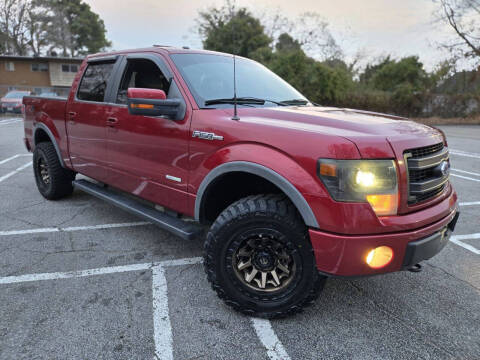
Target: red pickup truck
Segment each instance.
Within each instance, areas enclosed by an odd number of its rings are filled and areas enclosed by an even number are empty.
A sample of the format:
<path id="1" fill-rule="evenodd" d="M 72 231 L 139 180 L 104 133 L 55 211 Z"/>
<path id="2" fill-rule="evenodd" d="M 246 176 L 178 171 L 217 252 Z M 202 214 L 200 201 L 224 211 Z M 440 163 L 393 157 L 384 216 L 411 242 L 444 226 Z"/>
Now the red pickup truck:
<path id="1" fill-rule="evenodd" d="M 456 193 L 449 182 L 449 156 L 446 138 L 441 131 L 394 116 L 350 109 L 317 106 L 267 68 L 251 60 L 221 53 L 164 47 L 92 55 L 85 59 L 73 83 L 68 99 L 24 97 L 25 146 L 33 153 L 34 174 L 39 191 L 45 198 L 53 200 L 68 196 L 76 187 L 146 219 L 182 238 L 189 239 L 204 234 L 205 225 L 209 226 L 204 247 L 204 267 L 212 287 L 227 304 L 244 313 L 266 317 L 284 316 L 298 311 L 316 299 L 328 277 L 345 277 L 371 275 L 403 270 L 419 271 L 421 261 L 432 257 L 445 246 L 458 218 Z"/>

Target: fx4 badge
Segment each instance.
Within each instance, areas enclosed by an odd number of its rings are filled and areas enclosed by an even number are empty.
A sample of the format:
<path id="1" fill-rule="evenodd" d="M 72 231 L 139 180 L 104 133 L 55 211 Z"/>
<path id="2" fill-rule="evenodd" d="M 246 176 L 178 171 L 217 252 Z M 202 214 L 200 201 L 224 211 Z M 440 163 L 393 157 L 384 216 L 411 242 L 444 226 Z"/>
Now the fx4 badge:
<path id="1" fill-rule="evenodd" d="M 216 133 L 205 132 L 194 130 L 196 131 L 193 131 L 192 137 L 197 137 L 201 139 L 210 140 L 219 140 L 223 141 L 225 137 L 214 134 Z"/>

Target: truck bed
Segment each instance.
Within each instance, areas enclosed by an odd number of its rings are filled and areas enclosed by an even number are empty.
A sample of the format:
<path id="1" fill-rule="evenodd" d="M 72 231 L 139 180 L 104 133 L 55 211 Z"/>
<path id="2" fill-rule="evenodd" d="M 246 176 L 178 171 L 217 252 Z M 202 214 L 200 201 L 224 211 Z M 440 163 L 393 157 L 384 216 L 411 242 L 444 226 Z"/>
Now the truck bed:
<path id="1" fill-rule="evenodd" d="M 24 112 L 25 143 L 29 151 L 33 151 L 34 147 L 34 138 L 35 128 L 40 127 L 44 124 L 51 132 L 57 142 L 61 154 L 63 158 L 68 157 L 65 115 L 67 100 L 67 98 L 63 98 L 35 96 L 26 96 L 23 98 Z"/>

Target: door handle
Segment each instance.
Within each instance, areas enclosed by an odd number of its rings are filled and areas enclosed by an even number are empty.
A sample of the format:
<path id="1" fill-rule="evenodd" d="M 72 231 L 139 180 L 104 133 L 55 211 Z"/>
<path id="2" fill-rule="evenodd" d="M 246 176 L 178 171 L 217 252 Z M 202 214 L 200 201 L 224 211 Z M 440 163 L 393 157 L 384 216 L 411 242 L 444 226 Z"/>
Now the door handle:
<path id="1" fill-rule="evenodd" d="M 107 126 L 113 127 L 118 123 L 118 119 L 116 118 L 111 117 L 107 119 Z"/>
<path id="2" fill-rule="evenodd" d="M 69 124 L 74 125 L 75 123 L 74 119 L 76 115 L 76 112 L 70 112 L 68 113 L 69 117 Z"/>

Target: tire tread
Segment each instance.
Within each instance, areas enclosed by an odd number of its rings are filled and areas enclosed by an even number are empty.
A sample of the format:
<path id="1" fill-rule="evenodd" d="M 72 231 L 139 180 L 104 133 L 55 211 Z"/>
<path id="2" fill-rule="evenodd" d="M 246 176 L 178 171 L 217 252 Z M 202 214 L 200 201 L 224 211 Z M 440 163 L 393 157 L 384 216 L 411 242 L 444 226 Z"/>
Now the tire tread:
<path id="1" fill-rule="evenodd" d="M 274 194 L 261 194 L 246 197 L 235 202 L 222 212 L 212 225 L 205 242 L 204 247 L 204 269 L 212 288 L 223 301 L 234 309 L 247 315 L 268 318 L 282 318 L 300 312 L 306 307 L 311 305 L 318 297 L 324 286 L 326 278 L 320 275 L 315 271 L 313 281 L 308 293 L 285 309 L 281 311 L 259 313 L 246 304 L 242 304 L 228 294 L 222 287 L 219 281 L 215 270 L 216 266 L 216 260 L 214 256 L 214 248 L 216 248 L 221 240 L 217 235 L 221 228 L 228 225 L 230 222 L 239 220 L 242 218 L 260 213 L 266 213 L 278 216 L 303 237 L 302 240 L 311 244 L 308 236 L 308 231 L 293 203 L 284 195 Z"/>
<path id="2" fill-rule="evenodd" d="M 42 142 L 37 144 L 35 148 L 33 161 L 35 171 L 36 158 L 43 155 L 48 166 L 51 184 L 50 190 L 43 192 L 39 189 L 42 195 L 49 200 L 57 200 L 72 194 L 73 190 L 72 182 L 75 177 L 75 173 L 68 169 L 63 168 L 58 157 L 55 147 L 51 142 Z"/>

